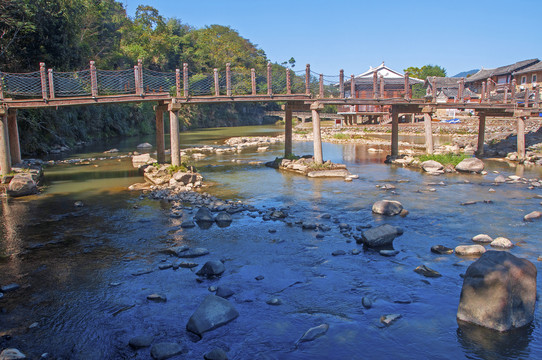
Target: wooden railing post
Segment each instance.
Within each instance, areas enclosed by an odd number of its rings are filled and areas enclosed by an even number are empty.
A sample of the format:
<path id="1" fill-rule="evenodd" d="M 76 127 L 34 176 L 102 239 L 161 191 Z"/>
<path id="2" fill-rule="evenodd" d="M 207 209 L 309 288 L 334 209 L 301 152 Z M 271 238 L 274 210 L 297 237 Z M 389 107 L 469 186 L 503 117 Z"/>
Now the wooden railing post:
<path id="1" fill-rule="evenodd" d="M 219 79 L 218 69 L 216 67 L 214 70 L 214 82 L 215 92 L 215 96 L 220 96 Z"/>
<path id="2" fill-rule="evenodd" d="M 251 86 L 252 94 L 253 96 L 257 94 L 256 81 L 256 72 L 254 68 L 252 68 L 251 71 Z"/>
<path id="3" fill-rule="evenodd" d="M 226 66 L 226 82 L 227 96 L 231 97 L 232 96 L 232 92 L 231 75 L 231 67 L 230 63 L 227 63 Z"/>
<path id="4" fill-rule="evenodd" d="M 175 73 L 176 73 L 175 77 L 176 81 L 176 96 L 177 98 L 181 97 L 181 82 L 180 73 L 180 69 L 176 69 Z"/>
<path id="5" fill-rule="evenodd" d="M 291 81 L 291 71 L 288 67 L 286 70 L 286 81 L 287 93 L 288 95 L 292 94 Z"/>
<path id="6" fill-rule="evenodd" d="M 273 94 L 272 87 L 272 76 L 271 67 L 271 63 L 269 62 L 267 66 L 267 95 L 270 96 Z"/>
<path id="7" fill-rule="evenodd" d="M 538 85 L 534 91 L 535 94 L 534 107 L 538 108 L 540 103 L 539 104 L 540 98 L 540 86 Z M 0 93 L 0 97 L 1 99 L 1 95 Z"/>
<path id="8" fill-rule="evenodd" d="M 4 92 L 3 83 L 4 79 L 3 81 L 3 77 L 0 72 L 0 99 L 4 99 Z"/>
<path id="9" fill-rule="evenodd" d="M 432 77 L 433 85 L 432 102 L 436 103 L 437 99 L 437 77 L 435 76 Z"/>
<path id="10" fill-rule="evenodd" d="M 526 87 L 525 91 L 524 102 L 524 107 L 528 108 L 529 106 L 529 91 Z"/>
<path id="11" fill-rule="evenodd" d="M 95 62 L 94 61 L 90 61 L 90 67 L 91 87 L 91 93 L 92 97 L 96 98 L 98 95 L 97 75 L 95 64 Z"/>
<path id="12" fill-rule="evenodd" d="M 517 84 L 516 79 L 513 79 L 511 83 L 511 101 L 514 102 L 515 102 L 515 98 L 516 88 Z"/>
<path id="13" fill-rule="evenodd" d="M 324 87 L 323 74 L 320 74 L 319 77 L 319 96 L 320 98 L 324 98 Z"/>
<path id="14" fill-rule="evenodd" d="M 379 92 L 380 98 L 385 98 L 384 89 L 385 91 L 385 86 L 384 79 L 383 75 L 380 75 L 380 94 Z"/>
<path id="15" fill-rule="evenodd" d="M 486 98 L 489 102 L 490 100 L 490 96 L 492 85 L 491 86 L 492 81 L 491 78 L 489 78 L 487 79 L 486 88 L 487 93 Z"/>
<path id="16" fill-rule="evenodd" d="M 409 72 L 405 72 L 404 77 L 404 85 L 405 99 L 408 100 L 410 99 L 410 91 L 409 76 Z"/>
<path id="17" fill-rule="evenodd" d="M 340 98 L 345 98 L 344 81 L 344 71 L 342 68 L 340 71 L 339 87 L 340 93 Z"/>
<path id="18" fill-rule="evenodd" d="M 137 65 L 134 65 L 134 79 L 135 93 L 136 95 L 140 95 L 139 78 L 139 73 Z"/>
<path id="19" fill-rule="evenodd" d="M 457 98 L 460 102 L 464 102 L 463 101 L 464 95 L 463 97 L 464 89 L 464 85 L 465 79 L 463 78 L 462 77 L 459 81 L 459 86 Z"/>
<path id="20" fill-rule="evenodd" d="M 185 63 L 183 65 L 183 94 L 185 98 L 188 98 L 189 96 L 189 80 L 188 65 L 189 64 Z"/>
<path id="21" fill-rule="evenodd" d="M 505 88 L 504 91 L 503 102 L 504 104 L 508 103 L 508 88 Z"/>
<path id="22" fill-rule="evenodd" d="M 49 90 L 49 95 L 50 99 L 54 99 L 55 97 L 54 84 L 53 73 L 53 69 L 48 69 Z"/>
<path id="23" fill-rule="evenodd" d="M 486 93 L 486 82 L 484 82 L 486 81 L 482 82 L 481 99 L 481 101 L 485 101 Z"/>
<path id="24" fill-rule="evenodd" d="M 355 81 L 355 76 L 353 75 L 351 75 L 351 91 L 350 89 L 351 94 L 351 98 L 356 98 Z"/>
<path id="25" fill-rule="evenodd" d="M 306 95 L 310 95 L 310 64 L 307 64 L 306 67 L 305 81 L 305 85 L 306 91 L 305 90 Z"/>
<path id="26" fill-rule="evenodd" d="M 40 75 L 41 85 L 42 97 L 45 101 L 47 98 L 47 78 L 45 64 L 44 62 L 40 63 Z"/>
<path id="27" fill-rule="evenodd" d="M 144 90 L 143 71 L 142 66 L 142 60 L 140 59 L 138 59 L 138 63 L 137 68 L 138 66 L 139 80 L 139 93 L 140 95 L 144 95 L 145 91 Z"/>
<path id="28" fill-rule="evenodd" d="M 377 77 L 378 75 L 376 69 L 373 73 L 373 99 L 376 99 L 377 97 Z"/>

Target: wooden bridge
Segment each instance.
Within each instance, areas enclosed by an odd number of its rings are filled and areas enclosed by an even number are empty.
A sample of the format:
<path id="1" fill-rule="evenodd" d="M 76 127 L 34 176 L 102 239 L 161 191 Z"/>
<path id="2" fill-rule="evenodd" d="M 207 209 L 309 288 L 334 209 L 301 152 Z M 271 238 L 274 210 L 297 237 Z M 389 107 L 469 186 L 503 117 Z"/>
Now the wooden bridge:
<path id="1" fill-rule="evenodd" d="M 175 72 L 167 73 L 144 69 L 139 60 L 137 65 L 127 70 L 97 70 L 93 61 L 87 70 L 71 72 L 57 72 L 41 63 L 39 71 L 28 73 L 0 73 L 0 175 L 11 173 L 11 165 L 21 161 L 17 123 L 17 109 L 141 102 L 148 101 L 156 102 L 156 145 L 158 162 L 165 162 L 164 125 L 163 112 L 169 112 L 171 148 L 171 161 L 173 165 L 180 165 L 179 122 L 177 114 L 181 107 L 193 104 L 207 104 L 241 102 L 284 102 L 285 136 L 285 154 L 292 153 L 292 117 L 295 111 L 305 112 L 310 111 L 313 121 L 314 157 L 317 163 L 323 163 L 320 125 L 321 111 L 325 105 L 375 105 L 391 107 L 391 156 L 398 156 L 398 114 L 424 114 L 427 152 L 433 152 L 431 122 L 431 115 L 438 109 L 473 109 L 479 117 L 478 154 L 483 154 L 485 123 L 486 117 L 508 117 L 517 121 L 518 135 L 518 152 L 521 156 L 525 154 L 524 131 L 524 118 L 541 115 L 540 92 L 526 90 L 523 98 L 518 99 L 512 91 L 511 96 L 498 100 L 490 99 L 489 88 L 483 90 L 481 102 L 471 103 L 463 99 L 461 86 L 455 103 L 437 103 L 435 93 L 424 99 L 412 99 L 407 74 L 402 97 L 384 98 L 374 84 L 371 98 L 359 99 L 346 94 L 356 94 L 355 80 L 352 74 L 350 91 L 345 90 L 343 70 L 336 76 L 326 76 L 312 72 L 308 64 L 305 70 L 295 72 L 289 69 L 278 69 L 269 64 L 264 74 L 257 74 L 255 69 L 234 72 L 227 63 L 223 72 L 215 68 L 212 74 L 190 74 L 186 64 Z"/>

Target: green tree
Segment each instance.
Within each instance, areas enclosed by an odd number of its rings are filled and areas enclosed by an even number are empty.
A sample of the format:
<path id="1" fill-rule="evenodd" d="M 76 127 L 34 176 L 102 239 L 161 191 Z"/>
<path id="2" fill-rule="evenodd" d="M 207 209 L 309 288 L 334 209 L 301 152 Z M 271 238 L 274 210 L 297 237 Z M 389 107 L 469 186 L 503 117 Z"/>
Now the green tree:
<path id="1" fill-rule="evenodd" d="M 446 75 L 446 69 L 437 65 L 425 65 L 420 68 L 418 67 L 409 67 L 406 69 L 404 69 L 404 72 L 409 72 L 410 76 L 416 78 L 423 80 L 430 76 L 445 77 Z"/>

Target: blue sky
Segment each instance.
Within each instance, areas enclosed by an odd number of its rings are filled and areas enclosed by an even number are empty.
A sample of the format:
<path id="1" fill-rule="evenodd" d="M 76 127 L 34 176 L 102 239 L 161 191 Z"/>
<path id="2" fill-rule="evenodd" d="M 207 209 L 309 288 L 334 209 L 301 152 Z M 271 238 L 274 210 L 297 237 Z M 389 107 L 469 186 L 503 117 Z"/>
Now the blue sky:
<path id="1" fill-rule="evenodd" d="M 253 0 L 146 0 L 120 0 L 127 6 L 129 15 L 133 17 L 138 4 L 149 5 L 158 9 L 162 16 L 178 18 L 184 23 L 199 28 L 213 24 L 228 25 L 263 50 L 271 61 L 280 63 L 294 57 L 296 61 L 295 71 L 303 69 L 305 64 L 310 63 L 312 70 L 329 75 L 335 75 L 343 68 L 346 75 L 363 73 L 371 66 L 378 66 L 383 60 L 389 67 L 400 71 L 410 66 L 439 65 L 445 68 L 449 77 L 459 72 L 482 67 L 492 68 L 531 58 L 542 58 L 540 15 L 542 10 L 542 0 L 431 0 L 382 0 L 378 1 L 352 0 L 275 0 L 271 1 Z"/>

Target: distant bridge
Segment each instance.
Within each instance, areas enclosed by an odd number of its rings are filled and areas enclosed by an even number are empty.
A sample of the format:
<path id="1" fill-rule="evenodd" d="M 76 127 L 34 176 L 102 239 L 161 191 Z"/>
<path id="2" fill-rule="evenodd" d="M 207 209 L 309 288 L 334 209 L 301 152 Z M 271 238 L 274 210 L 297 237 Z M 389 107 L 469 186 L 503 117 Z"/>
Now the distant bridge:
<path id="1" fill-rule="evenodd" d="M 341 69 L 339 76 L 326 76 L 312 72 L 309 65 L 302 71 L 274 68 L 269 64 L 264 74 L 257 74 L 255 69 L 244 71 L 232 71 L 228 63 L 222 71 L 216 69 L 210 74 L 190 74 L 186 63 L 174 72 L 159 72 L 142 68 L 142 61 L 132 69 L 120 70 L 97 70 L 93 61 L 87 70 L 69 72 L 57 72 L 41 63 L 39 71 L 27 73 L 0 73 L 0 175 L 6 175 L 11 172 L 11 164 L 21 162 L 17 121 L 17 109 L 140 102 L 149 101 L 156 102 L 156 145 L 158 162 L 165 162 L 164 125 L 164 111 L 169 112 L 171 138 L 171 161 L 173 165 L 180 165 L 179 131 L 178 109 L 189 104 L 209 104 L 243 102 L 285 102 L 285 154 L 292 154 L 292 115 L 310 111 L 313 125 L 315 162 L 323 163 L 321 142 L 320 117 L 345 116 L 346 123 L 355 124 L 357 117 L 365 113 L 321 114 L 325 105 L 354 105 L 387 106 L 391 115 L 391 156 L 398 155 L 398 114 L 424 114 L 426 133 L 426 148 L 429 153 L 433 151 L 431 121 L 431 115 L 438 109 L 473 109 L 479 117 L 478 154 L 483 152 L 485 117 L 510 117 L 516 119 L 518 126 L 518 152 L 521 158 L 525 154 L 524 131 L 524 118 L 541 114 L 539 88 L 534 91 L 526 90 L 524 99 L 517 99 L 512 92 L 509 99 L 506 93 L 502 100 L 489 99 L 489 86 L 486 94 L 484 85 L 480 102 L 472 103 L 463 98 L 462 81 L 460 86 L 458 99 L 451 103 L 440 103 L 436 101 L 436 92 L 424 99 L 411 99 L 408 73 L 405 77 L 404 91 L 400 97 L 386 98 L 383 91 L 378 89 L 375 75 L 371 89 L 362 89 L 370 95 L 367 99 L 348 96 L 344 84 L 344 74 Z M 350 78 L 349 94 L 356 94 L 357 89 L 353 74 Z"/>

